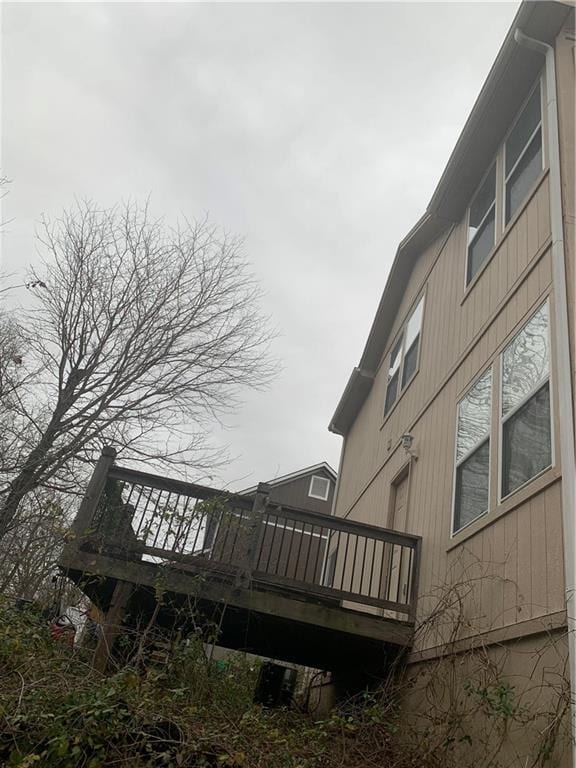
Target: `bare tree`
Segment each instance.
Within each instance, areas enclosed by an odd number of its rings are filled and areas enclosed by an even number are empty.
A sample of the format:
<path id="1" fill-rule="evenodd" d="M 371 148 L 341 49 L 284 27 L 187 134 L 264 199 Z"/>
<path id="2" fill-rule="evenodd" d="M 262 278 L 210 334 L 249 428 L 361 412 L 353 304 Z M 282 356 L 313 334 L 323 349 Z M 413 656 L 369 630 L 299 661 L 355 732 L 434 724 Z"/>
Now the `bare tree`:
<path id="1" fill-rule="evenodd" d="M 269 356 L 270 331 L 259 309 L 260 292 L 242 255 L 240 243 L 209 224 L 184 222 L 172 229 L 151 217 L 148 207 L 129 204 L 103 211 L 90 203 L 80 203 L 53 224 L 44 221 L 39 238 L 44 254 L 43 269 L 33 272 L 37 305 L 30 317 L 31 338 L 27 352 L 41 375 L 33 398 L 21 399 L 19 412 L 28 432 L 0 491 L 0 537 L 6 532 L 22 500 L 34 489 L 72 490 L 77 463 L 90 461 L 104 443 L 113 444 L 124 456 L 205 469 L 214 458 L 207 450 L 208 421 L 236 404 L 241 388 L 264 386 L 276 369 Z"/>

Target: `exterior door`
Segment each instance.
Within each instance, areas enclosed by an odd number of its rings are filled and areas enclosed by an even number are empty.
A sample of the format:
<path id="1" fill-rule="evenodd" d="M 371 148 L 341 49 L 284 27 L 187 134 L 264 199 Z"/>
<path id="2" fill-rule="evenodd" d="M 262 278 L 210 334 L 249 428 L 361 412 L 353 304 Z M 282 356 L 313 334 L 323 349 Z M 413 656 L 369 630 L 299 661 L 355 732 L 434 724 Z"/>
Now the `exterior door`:
<path id="1" fill-rule="evenodd" d="M 410 564 L 410 552 L 405 548 L 394 544 L 388 557 L 388 577 L 386 581 L 387 592 L 386 598 L 395 602 L 406 603 L 408 599 Z M 399 532 L 406 532 L 408 505 L 408 494 L 409 476 L 407 472 L 392 488 L 393 497 L 392 502 L 392 528 Z"/>

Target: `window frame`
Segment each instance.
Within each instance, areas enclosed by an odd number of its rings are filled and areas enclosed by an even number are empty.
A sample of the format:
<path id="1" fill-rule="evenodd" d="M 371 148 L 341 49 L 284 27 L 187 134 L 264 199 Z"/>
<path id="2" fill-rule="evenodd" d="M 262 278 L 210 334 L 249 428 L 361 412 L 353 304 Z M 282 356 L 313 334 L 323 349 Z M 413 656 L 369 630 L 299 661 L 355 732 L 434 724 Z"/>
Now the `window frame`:
<path id="1" fill-rule="evenodd" d="M 498 155 L 496 155 L 484 173 L 472 196 L 466 212 L 466 232 L 467 238 L 466 255 L 465 284 L 464 286 L 465 290 L 472 284 L 490 258 L 496 244 L 498 235 L 498 189 L 499 185 L 498 162 Z M 493 208 L 494 212 L 494 237 L 490 250 L 474 275 L 469 277 L 470 267 L 470 248 L 476 238 L 478 233 L 488 217 Z M 481 221 L 474 236 L 470 240 L 468 237 L 470 226 L 470 217 L 472 206 L 485 181 L 488 177 L 493 168 L 494 170 L 494 199 Z"/>
<path id="2" fill-rule="evenodd" d="M 544 151 L 544 90 L 542 73 L 540 73 L 518 111 L 515 118 L 506 134 L 499 151 L 502 156 L 501 218 L 503 231 L 514 218 L 517 211 L 521 208 L 523 203 L 513 212 L 508 220 L 506 218 L 506 208 L 507 186 L 508 182 L 526 153 L 539 129 L 541 133 L 541 164 L 540 173 L 545 169 L 546 165 Z M 540 120 L 528 139 L 510 171 L 506 174 L 506 145 L 512 133 L 519 121 L 536 88 L 540 89 Z"/>
<path id="3" fill-rule="evenodd" d="M 491 504 L 492 480 L 493 442 L 493 412 L 495 400 L 494 395 L 494 363 L 492 362 L 484 368 L 471 382 L 456 402 L 456 409 L 454 449 L 452 502 L 451 539 L 455 537 L 489 513 Z M 459 528 L 455 530 L 456 510 L 456 489 L 458 468 L 483 446 L 487 440 L 489 441 L 487 509 Z M 491 388 L 490 399 L 490 420 L 488 432 L 481 439 L 458 460 L 458 443 L 459 411 L 460 405 L 465 398 L 477 384 L 489 371 L 490 375 Z"/>
<path id="4" fill-rule="evenodd" d="M 331 482 L 330 479 L 323 476 L 317 475 L 311 475 L 308 493 L 309 497 L 323 501 L 327 501 L 329 497 L 330 493 L 330 486 Z M 326 495 L 324 496 L 319 495 L 312 493 L 312 489 L 315 479 L 325 481 L 327 485 Z"/>
<path id="5" fill-rule="evenodd" d="M 386 377 L 390 369 L 390 359 L 393 352 L 401 340 L 400 357 L 400 363 L 396 373 L 394 375 L 398 374 L 398 383 L 395 397 L 387 411 L 386 406 L 389 381 L 387 377 L 384 399 L 384 405 L 383 422 L 387 419 L 406 390 L 419 371 L 420 364 L 422 331 L 424 326 L 425 311 L 426 305 L 426 287 L 418 295 L 417 299 L 412 305 L 410 313 L 407 316 L 400 331 L 395 338 L 385 358 L 386 364 Z M 403 384 L 404 365 L 406 354 L 413 346 L 418 341 L 418 349 L 415 367 L 413 372 L 407 381 Z M 406 348 L 406 334 L 408 326 L 412 318 L 421 304 L 422 306 L 420 324 L 418 332 L 407 350 Z"/>
<path id="6" fill-rule="evenodd" d="M 499 363 L 498 432 L 498 471 L 497 475 L 498 489 L 497 502 L 501 504 L 526 487 L 551 469 L 556 466 L 555 447 L 555 439 L 554 410 L 552 380 L 552 355 L 551 312 L 550 297 L 546 296 L 544 300 L 534 309 L 511 338 L 498 355 Z M 534 397 L 545 385 L 546 385 L 548 383 L 550 407 L 550 428 L 551 460 L 549 465 L 508 493 L 503 496 L 503 446 L 504 426 L 505 422 Z M 514 341 L 541 309 L 547 305 L 548 322 L 547 326 L 548 344 L 548 374 L 539 380 L 531 389 L 528 394 L 504 415 L 502 413 L 503 391 L 503 378 L 504 372 L 503 357 L 505 352 Z"/>

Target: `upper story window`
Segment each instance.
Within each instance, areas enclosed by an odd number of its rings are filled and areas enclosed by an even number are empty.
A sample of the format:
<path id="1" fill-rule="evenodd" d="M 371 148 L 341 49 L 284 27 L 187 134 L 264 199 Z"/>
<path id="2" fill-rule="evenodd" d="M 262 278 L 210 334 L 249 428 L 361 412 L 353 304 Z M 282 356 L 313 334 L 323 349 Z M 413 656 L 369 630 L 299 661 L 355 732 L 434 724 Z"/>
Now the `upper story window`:
<path id="1" fill-rule="evenodd" d="M 467 284 L 473 278 L 494 246 L 495 240 L 496 181 L 496 166 L 493 164 L 473 199 L 469 209 L 468 226 L 468 250 L 467 273 Z"/>
<path id="2" fill-rule="evenodd" d="M 501 497 L 505 497 L 552 465 L 552 450 L 549 367 L 548 303 L 542 306 L 502 353 L 502 363 L 501 428 L 502 432 Z"/>
<path id="3" fill-rule="evenodd" d="M 313 498 L 319 499 L 325 501 L 328 499 L 330 488 L 330 480 L 320 476 L 312 475 L 308 495 Z"/>
<path id="4" fill-rule="evenodd" d="M 503 230 L 523 204 L 541 173 L 543 169 L 542 113 L 542 88 L 539 80 L 516 119 L 507 137 L 498 150 L 496 158 L 480 184 L 469 205 L 467 219 L 468 223 L 466 285 L 472 281 L 493 250 L 496 242 Z"/>
<path id="5" fill-rule="evenodd" d="M 390 354 L 384 412 L 385 415 L 390 411 L 399 394 L 408 384 L 417 371 L 423 310 L 424 297 L 422 297 L 408 320 Z"/>
<path id="6" fill-rule="evenodd" d="M 540 83 L 538 83 L 519 116 L 505 143 L 505 225 L 506 225 L 525 198 L 542 169 L 542 134 L 541 111 L 541 94 Z"/>
<path id="7" fill-rule="evenodd" d="M 453 529 L 454 534 L 489 510 L 490 433 L 492 398 L 492 369 L 484 373 L 459 403 L 458 408 L 456 447 L 456 460 Z"/>

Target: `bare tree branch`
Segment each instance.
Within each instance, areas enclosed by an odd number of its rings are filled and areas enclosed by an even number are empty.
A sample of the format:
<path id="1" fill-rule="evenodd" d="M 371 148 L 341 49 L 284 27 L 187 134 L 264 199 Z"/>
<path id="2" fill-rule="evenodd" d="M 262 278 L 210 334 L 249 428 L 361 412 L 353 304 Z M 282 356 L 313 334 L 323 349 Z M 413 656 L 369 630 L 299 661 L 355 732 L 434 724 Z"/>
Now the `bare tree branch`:
<path id="1" fill-rule="evenodd" d="M 276 370 L 269 356 L 270 330 L 259 309 L 260 292 L 242 255 L 241 243 L 205 221 L 194 223 L 186 221 L 171 229 L 151 216 L 147 205 L 128 204 L 104 211 L 89 202 L 82 202 L 54 223 L 44 221 L 39 239 L 44 251 L 43 269 L 32 272 L 38 304 L 28 319 L 32 332 L 26 352 L 37 375 L 33 401 L 29 396 L 15 399 L 20 427 L 26 429 L 25 451 L 20 448 L 0 490 L 0 536 L 4 534 L 22 499 L 37 487 L 67 487 L 79 463 L 90 460 L 105 442 L 114 445 L 124 456 L 158 461 L 204 471 L 217 457 L 208 450 L 207 429 L 212 419 L 236 406 L 242 389 L 264 387 Z"/>

